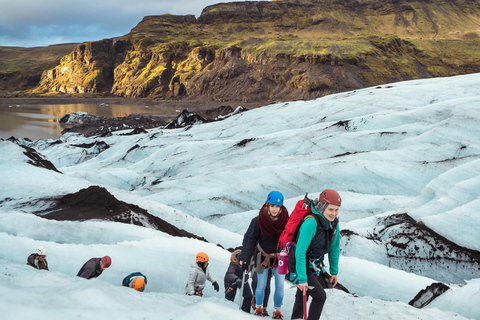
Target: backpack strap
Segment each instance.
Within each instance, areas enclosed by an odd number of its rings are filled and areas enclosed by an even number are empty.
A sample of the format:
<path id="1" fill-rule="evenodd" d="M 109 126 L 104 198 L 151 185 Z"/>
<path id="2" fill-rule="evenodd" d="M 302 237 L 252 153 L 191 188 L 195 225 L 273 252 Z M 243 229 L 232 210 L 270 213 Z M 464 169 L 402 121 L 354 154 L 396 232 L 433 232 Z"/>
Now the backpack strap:
<path id="1" fill-rule="evenodd" d="M 315 238 L 318 235 L 319 231 L 319 229 L 325 229 L 317 216 L 317 215 L 312 213 L 305 216 L 302 222 L 302 223 L 306 221 L 308 218 L 312 218 L 315 219 L 317 226 L 316 232 L 314 236 Z"/>

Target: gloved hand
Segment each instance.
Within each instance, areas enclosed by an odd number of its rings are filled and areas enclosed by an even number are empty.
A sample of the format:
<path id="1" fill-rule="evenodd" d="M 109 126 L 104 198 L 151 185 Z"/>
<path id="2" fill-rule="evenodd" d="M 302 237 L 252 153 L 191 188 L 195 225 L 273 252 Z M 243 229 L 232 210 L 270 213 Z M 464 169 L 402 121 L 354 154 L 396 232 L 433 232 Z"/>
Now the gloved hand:
<path id="1" fill-rule="evenodd" d="M 249 263 L 245 261 L 243 261 L 242 264 L 242 268 L 244 272 L 247 271 L 248 271 Z"/>
<path id="2" fill-rule="evenodd" d="M 217 282 L 215 282 L 211 284 L 213 285 L 215 290 L 218 292 L 219 290 L 219 286 Z"/>
<path id="3" fill-rule="evenodd" d="M 236 284 L 237 288 L 241 288 L 242 284 L 242 279 L 238 278 L 236 281 Z"/>

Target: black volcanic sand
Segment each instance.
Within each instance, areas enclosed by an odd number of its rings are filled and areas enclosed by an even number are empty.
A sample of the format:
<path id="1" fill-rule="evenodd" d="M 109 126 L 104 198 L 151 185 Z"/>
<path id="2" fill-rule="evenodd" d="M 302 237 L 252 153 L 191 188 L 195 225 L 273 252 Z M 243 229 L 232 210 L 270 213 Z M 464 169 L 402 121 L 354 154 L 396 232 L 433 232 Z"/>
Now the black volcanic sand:
<path id="1" fill-rule="evenodd" d="M 138 206 L 121 201 L 117 199 L 104 188 L 97 186 L 91 186 L 87 188 L 79 190 L 78 192 L 66 195 L 57 199 L 44 199 L 52 202 L 52 207 L 43 211 L 35 212 L 35 214 L 44 218 L 52 220 L 65 221 L 82 221 L 94 219 L 112 221 L 143 226 L 146 221 L 151 226 L 158 230 L 174 236 L 193 238 L 205 241 L 205 239 L 184 230 L 178 228 L 164 220 L 149 213 L 144 209 Z"/>

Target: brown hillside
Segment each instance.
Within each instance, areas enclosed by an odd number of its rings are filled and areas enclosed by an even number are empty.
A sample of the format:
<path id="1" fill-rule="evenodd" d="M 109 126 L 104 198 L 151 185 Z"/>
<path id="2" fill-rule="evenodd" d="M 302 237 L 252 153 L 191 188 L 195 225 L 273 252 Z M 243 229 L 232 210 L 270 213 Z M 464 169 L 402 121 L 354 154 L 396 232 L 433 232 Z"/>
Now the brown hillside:
<path id="1" fill-rule="evenodd" d="M 40 80 L 43 71 L 47 69 L 53 68 L 58 65 L 62 57 L 70 53 L 77 44 L 64 44 L 60 45 L 55 45 L 44 47 L 27 48 L 17 47 L 0 47 L 0 91 L 11 91 L 31 89 L 37 86 Z"/>
<path id="2" fill-rule="evenodd" d="M 63 58 L 58 66 L 44 73 L 37 92 L 93 93 L 105 92 L 120 96 L 165 99 L 265 102 L 316 98 L 327 94 L 398 81 L 480 72 L 480 0 L 376 1 L 339 0 L 327 1 L 304 0 L 221 3 L 206 7 L 198 19 L 191 15 L 183 16 L 166 15 L 145 17 L 129 34 L 117 39 L 110 39 L 78 45 L 73 52 Z"/>

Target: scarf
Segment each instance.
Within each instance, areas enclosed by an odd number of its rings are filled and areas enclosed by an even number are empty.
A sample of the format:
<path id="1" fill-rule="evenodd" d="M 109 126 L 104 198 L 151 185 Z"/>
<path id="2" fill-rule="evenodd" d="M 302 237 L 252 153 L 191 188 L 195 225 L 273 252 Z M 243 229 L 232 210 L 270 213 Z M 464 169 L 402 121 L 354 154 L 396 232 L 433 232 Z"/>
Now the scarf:
<path id="1" fill-rule="evenodd" d="M 288 218 L 288 212 L 286 207 L 282 206 L 279 214 L 277 220 L 272 220 L 266 209 L 265 203 L 260 210 L 258 218 L 258 222 L 261 233 L 266 236 L 272 236 L 278 234 L 283 231 L 287 222 Z"/>

